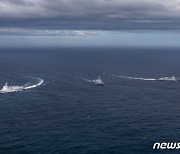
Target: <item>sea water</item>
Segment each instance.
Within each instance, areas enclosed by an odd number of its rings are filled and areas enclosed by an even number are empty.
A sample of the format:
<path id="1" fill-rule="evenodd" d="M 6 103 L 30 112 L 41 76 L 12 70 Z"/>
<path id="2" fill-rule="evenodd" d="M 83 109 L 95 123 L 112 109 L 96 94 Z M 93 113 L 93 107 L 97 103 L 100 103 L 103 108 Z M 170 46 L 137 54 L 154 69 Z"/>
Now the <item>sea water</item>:
<path id="1" fill-rule="evenodd" d="M 153 146 L 155 142 L 178 142 L 180 137 L 180 82 L 157 81 L 158 77 L 163 77 L 169 74 L 173 74 L 180 79 L 180 49 L 174 48 L 170 48 L 166 49 L 162 48 L 101 48 L 68 48 L 46 49 L 41 48 L 35 49 L 27 49 L 0 49 L 0 90 L 7 81 L 10 86 L 21 86 L 32 87 L 19 91 L 10 93 L 0 94 L 0 153 L 61 153 L 70 154 L 75 153 L 82 154 L 103 153 L 101 154 L 112 153 L 150 153 L 157 152 L 161 153 L 169 151 L 157 150 L 153 150 Z M 106 86 L 98 86 L 88 81 L 96 79 L 99 75 Z M 38 86 L 32 86 L 39 83 L 39 78 L 45 82 Z M 173 152 L 178 153 L 175 149 Z"/>

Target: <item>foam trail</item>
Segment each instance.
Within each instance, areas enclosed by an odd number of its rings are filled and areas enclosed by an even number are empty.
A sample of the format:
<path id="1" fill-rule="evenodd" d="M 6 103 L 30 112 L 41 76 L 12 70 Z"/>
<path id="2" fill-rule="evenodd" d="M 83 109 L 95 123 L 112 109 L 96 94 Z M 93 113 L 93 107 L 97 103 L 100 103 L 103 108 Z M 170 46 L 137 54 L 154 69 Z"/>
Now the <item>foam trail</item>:
<path id="1" fill-rule="evenodd" d="M 39 82 L 36 84 L 28 86 L 28 84 L 26 84 L 23 86 L 8 86 L 6 82 L 5 86 L 0 90 L 0 93 L 10 93 L 24 90 L 29 89 L 31 89 L 39 86 L 42 85 L 44 81 L 43 80 L 43 79 L 38 78 Z"/>
<path id="2" fill-rule="evenodd" d="M 88 82 L 92 82 L 92 80 L 84 79 L 86 78 L 80 78 L 83 80 Z"/>
<path id="3" fill-rule="evenodd" d="M 117 77 L 128 79 L 133 80 L 139 80 L 150 81 L 154 81 L 158 79 L 150 78 L 144 78 L 138 77 L 140 78 L 132 77 L 120 76 L 116 75 L 112 75 L 112 76 Z"/>
<path id="4" fill-rule="evenodd" d="M 43 84 L 44 80 L 39 78 L 37 79 L 39 79 L 39 83 L 36 84 L 31 86 L 24 87 L 24 89 L 31 89 L 39 86 Z"/>

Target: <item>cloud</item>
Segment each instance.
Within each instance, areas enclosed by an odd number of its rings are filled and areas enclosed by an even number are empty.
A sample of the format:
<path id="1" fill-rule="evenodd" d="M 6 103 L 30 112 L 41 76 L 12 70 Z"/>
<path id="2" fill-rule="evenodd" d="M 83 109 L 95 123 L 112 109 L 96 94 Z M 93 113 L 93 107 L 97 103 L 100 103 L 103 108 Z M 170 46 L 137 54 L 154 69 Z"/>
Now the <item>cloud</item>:
<path id="1" fill-rule="evenodd" d="M 54 31 L 54 33 L 59 30 L 180 30 L 180 0 L 50 0 L 0 0 L 0 28 L 12 28 L 41 30 L 45 30 Z"/>
<path id="2" fill-rule="evenodd" d="M 31 35 L 31 36 L 35 35 L 44 36 L 81 36 L 94 35 L 98 35 L 98 33 L 94 31 L 86 30 L 87 31 L 83 30 L 42 30 L 30 29 L 14 28 L 0 28 L 0 35 Z"/>

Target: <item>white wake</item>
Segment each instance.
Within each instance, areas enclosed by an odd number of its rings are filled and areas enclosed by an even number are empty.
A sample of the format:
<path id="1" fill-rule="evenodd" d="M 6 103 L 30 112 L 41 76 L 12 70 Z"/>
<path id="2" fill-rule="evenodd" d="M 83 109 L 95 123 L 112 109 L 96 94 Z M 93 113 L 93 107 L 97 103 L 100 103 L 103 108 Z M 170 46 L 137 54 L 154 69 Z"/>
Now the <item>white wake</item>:
<path id="1" fill-rule="evenodd" d="M 34 84 L 28 84 L 30 83 L 23 85 L 25 86 L 8 86 L 7 82 L 2 88 L 0 91 L 0 93 L 9 93 L 25 90 L 35 88 L 43 84 L 44 80 L 43 79 L 37 78 L 38 79 L 38 83 Z"/>
<path id="2" fill-rule="evenodd" d="M 79 78 L 81 79 L 88 82 L 92 82 L 92 80 L 87 79 L 83 78 Z"/>
<path id="3" fill-rule="evenodd" d="M 114 75 L 110 75 L 112 76 L 126 79 L 135 80 L 141 80 L 150 81 L 154 81 L 159 80 L 154 78 L 149 78 L 135 77 L 130 77 L 124 76 Z"/>

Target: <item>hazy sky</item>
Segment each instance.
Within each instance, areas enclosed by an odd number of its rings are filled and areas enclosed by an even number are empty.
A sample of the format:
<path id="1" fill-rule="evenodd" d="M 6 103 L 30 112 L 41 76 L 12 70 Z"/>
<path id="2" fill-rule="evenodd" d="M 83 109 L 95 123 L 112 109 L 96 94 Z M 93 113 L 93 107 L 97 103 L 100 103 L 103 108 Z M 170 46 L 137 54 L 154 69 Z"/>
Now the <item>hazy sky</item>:
<path id="1" fill-rule="evenodd" d="M 6 47 L 47 46 L 51 47 L 62 46 L 138 46 L 180 46 L 180 0 L 0 0 L 0 47 Z"/>

